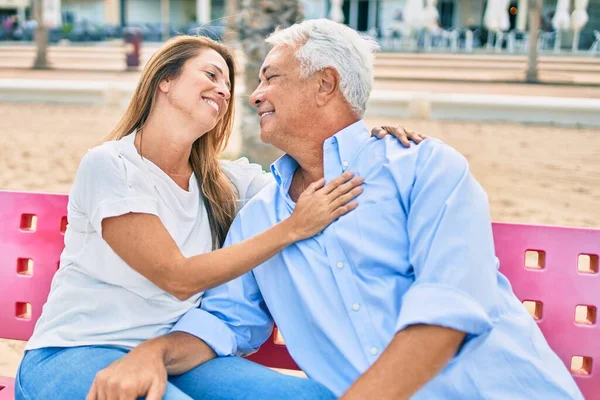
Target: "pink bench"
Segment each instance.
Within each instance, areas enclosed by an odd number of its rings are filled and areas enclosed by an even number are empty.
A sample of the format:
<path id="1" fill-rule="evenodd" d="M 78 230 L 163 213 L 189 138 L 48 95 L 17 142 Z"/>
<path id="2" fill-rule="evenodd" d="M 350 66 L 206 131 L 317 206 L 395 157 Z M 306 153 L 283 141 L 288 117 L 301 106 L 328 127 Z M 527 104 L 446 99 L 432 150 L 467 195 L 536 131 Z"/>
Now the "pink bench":
<path id="1" fill-rule="evenodd" d="M 493 227 L 497 255 L 501 261 L 501 270 L 510 280 L 516 294 L 530 310 L 551 346 L 571 370 L 586 399 L 600 399 L 600 348 L 600 333 L 597 320 L 597 308 L 600 304 L 600 276 L 599 272 L 600 230 L 495 223 Z M 58 268 L 66 222 L 67 195 L 59 195 L 0 191 L 0 338 L 28 340 L 48 295 L 53 274 Z M 251 359 L 269 367 L 288 369 L 299 369 L 275 334 Z M 13 399 L 14 383 L 12 378 L 0 377 L 0 400 Z"/>

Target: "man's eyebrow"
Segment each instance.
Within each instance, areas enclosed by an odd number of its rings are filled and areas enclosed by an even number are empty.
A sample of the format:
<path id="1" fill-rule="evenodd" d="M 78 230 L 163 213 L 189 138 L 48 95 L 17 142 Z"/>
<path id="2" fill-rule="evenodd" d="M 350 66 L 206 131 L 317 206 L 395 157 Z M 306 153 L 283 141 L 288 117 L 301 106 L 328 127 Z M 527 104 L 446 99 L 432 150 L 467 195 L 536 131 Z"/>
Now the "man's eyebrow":
<path id="1" fill-rule="evenodd" d="M 259 73 L 258 79 L 260 82 L 261 78 L 261 74 L 262 75 L 264 76 L 268 70 L 270 70 L 276 72 L 278 71 L 278 67 L 277 66 L 269 65 L 264 66 L 262 69 Z"/>
<path id="2" fill-rule="evenodd" d="M 265 75 L 268 69 L 269 70 L 273 70 L 277 71 L 277 66 L 270 65 L 266 65 L 266 66 L 262 68 L 262 74 Z"/>
<path id="3" fill-rule="evenodd" d="M 217 69 L 220 74 L 223 75 L 224 75 L 223 70 L 218 66 L 212 63 L 208 63 L 212 66 Z M 229 89 L 231 88 L 231 84 L 228 80 L 227 82 L 227 85 Z"/>

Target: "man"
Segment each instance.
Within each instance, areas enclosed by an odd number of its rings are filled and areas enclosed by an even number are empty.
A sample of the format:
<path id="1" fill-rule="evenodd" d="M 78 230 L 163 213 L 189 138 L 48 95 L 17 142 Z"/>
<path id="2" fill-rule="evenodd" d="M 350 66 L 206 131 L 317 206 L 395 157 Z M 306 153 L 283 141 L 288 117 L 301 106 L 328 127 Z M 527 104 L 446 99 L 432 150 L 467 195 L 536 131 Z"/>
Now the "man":
<path id="1" fill-rule="evenodd" d="M 373 140 L 361 119 L 371 90 L 374 43 L 345 26 L 326 20 L 311 20 L 275 33 L 267 40 L 273 47 L 261 69 L 259 86 L 250 98 L 261 117 L 261 139 L 287 153 L 271 167 L 277 181 L 264 189 L 236 216 L 225 245 L 230 245 L 251 237 L 290 215 L 299 196 L 309 184 L 324 177 L 328 181 L 347 169 L 365 178 L 364 191 L 358 198 L 359 207 L 311 239 L 296 243 L 243 277 L 206 292 L 201 308 L 190 311 L 175 326 L 172 333 L 141 345 L 112 370 L 113 376 L 131 376 L 131 365 L 150 365 L 164 373 L 163 359 L 171 371 L 184 372 L 216 356 L 246 355 L 255 351 L 270 335 L 275 320 L 295 361 L 310 377 L 344 399 L 503 399 L 508 398 L 583 399 L 566 367 L 551 350 L 531 317 L 513 293 L 507 279 L 498 272 L 486 194 L 470 174 L 466 160 L 458 152 L 432 138 L 415 147 L 403 148 L 394 140 Z M 138 382 L 155 379 L 144 372 Z"/>

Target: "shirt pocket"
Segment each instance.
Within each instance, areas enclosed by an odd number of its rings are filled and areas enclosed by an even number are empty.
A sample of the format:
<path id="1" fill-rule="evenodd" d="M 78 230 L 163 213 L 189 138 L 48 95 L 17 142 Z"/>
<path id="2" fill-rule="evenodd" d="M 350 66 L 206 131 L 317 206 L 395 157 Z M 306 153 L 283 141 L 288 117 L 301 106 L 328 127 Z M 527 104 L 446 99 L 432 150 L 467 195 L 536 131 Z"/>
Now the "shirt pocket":
<path id="1" fill-rule="evenodd" d="M 368 268 L 374 273 L 380 272 L 389 274 L 390 268 L 403 275 L 411 274 L 408 259 L 408 235 L 406 229 L 406 216 L 398 199 L 392 198 L 383 200 L 369 199 L 359 203 L 358 207 L 342 218 L 336 224 L 336 233 L 342 244 L 347 255 L 358 268 Z"/>

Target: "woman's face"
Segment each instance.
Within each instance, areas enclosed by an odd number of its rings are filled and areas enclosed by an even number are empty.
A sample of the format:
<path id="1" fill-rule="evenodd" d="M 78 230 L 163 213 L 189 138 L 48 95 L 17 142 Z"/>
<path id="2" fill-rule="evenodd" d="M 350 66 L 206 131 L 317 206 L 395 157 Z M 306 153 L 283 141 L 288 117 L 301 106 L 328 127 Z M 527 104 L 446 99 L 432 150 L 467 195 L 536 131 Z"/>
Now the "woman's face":
<path id="1" fill-rule="evenodd" d="M 229 80 L 229 68 L 221 55 L 212 49 L 205 49 L 197 56 L 185 62 L 181 73 L 177 78 L 163 81 L 160 85 L 160 90 L 165 94 L 170 107 L 199 128 L 199 132 L 203 134 L 213 129 L 225 114 L 229 106 L 231 84 Z"/>

